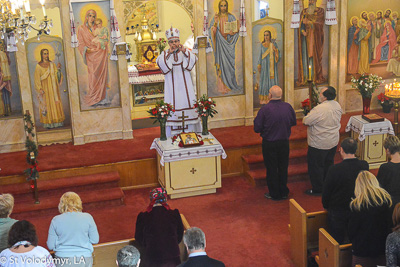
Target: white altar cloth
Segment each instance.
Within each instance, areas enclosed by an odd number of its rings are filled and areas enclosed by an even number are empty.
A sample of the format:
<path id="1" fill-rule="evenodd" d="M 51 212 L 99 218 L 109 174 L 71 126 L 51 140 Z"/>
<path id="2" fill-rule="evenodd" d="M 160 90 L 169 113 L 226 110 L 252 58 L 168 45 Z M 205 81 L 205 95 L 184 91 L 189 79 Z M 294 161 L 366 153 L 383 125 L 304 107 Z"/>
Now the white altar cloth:
<path id="1" fill-rule="evenodd" d="M 390 121 L 385 118 L 385 120 L 380 122 L 375 122 L 371 123 L 363 119 L 361 115 L 356 115 L 358 116 L 352 116 L 349 120 L 345 129 L 346 133 L 352 130 L 360 135 L 359 136 L 358 139 L 361 141 L 365 140 L 366 136 L 368 136 L 380 134 L 387 134 L 394 135 L 394 132 L 393 127 Z"/>
<path id="2" fill-rule="evenodd" d="M 221 156 L 224 160 L 227 156 L 222 146 L 214 136 L 210 133 L 206 136 L 202 136 L 203 140 L 208 138 L 209 139 L 213 139 L 211 145 L 208 141 L 204 141 L 204 145 L 199 146 L 187 147 L 183 148 L 173 145 L 170 137 L 165 141 L 160 141 L 159 138 L 154 139 L 150 149 L 156 149 L 160 156 L 160 163 L 163 167 L 165 162 L 179 161 L 184 160 L 192 159 L 210 157 Z"/>

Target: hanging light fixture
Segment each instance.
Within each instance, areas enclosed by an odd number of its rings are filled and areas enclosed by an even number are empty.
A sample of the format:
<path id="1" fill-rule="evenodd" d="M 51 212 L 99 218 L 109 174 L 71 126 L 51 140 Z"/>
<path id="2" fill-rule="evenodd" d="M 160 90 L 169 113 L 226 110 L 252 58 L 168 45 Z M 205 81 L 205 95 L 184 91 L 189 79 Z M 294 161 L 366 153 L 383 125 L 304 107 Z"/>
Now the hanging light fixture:
<path id="1" fill-rule="evenodd" d="M 48 19 L 46 14 L 45 5 L 45 0 L 39 0 L 42 7 L 44 18 L 40 23 L 38 28 L 36 28 L 32 25 L 36 25 L 36 17 L 31 14 L 30 5 L 29 0 L 0 0 L 0 25 L 1 39 L 11 38 L 15 38 L 15 43 L 17 43 L 19 39 L 23 45 L 28 38 L 28 34 L 32 29 L 38 32 L 37 35 L 39 40 L 42 34 L 50 35 L 50 29 L 53 25 L 52 19 Z"/>

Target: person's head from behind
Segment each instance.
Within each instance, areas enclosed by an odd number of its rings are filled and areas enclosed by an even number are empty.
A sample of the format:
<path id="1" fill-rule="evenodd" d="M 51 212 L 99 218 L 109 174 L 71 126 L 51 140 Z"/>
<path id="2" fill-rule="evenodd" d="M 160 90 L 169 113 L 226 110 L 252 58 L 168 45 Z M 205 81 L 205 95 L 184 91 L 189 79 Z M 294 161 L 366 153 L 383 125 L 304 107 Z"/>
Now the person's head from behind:
<path id="1" fill-rule="evenodd" d="M 282 98 L 282 90 L 279 86 L 275 85 L 271 87 L 269 93 L 269 98 L 272 100 L 278 100 Z"/>
<path id="2" fill-rule="evenodd" d="M 23 220 L 22 221 L 18 221 L 14 223 L 12 227 L 10 229 L 8 237 L 8 243 L 9 247 L 13 247 L 17 248 L 18 246 L 18 242 L 22 241 L 26 241 L 30 243 L 31 245 L 36 246 L 38 245 L 38 238 L 36 232 L 35 226 L 31 223 L 29 221 Z"/>
<path id="3" fill-rule="evenodd" d="M 131 245 L 127 245 L 118 251 L 117 256 L 117 266 L 122 267 L 134 267 L 139 266 L 140 262 L 140 254 L 138 250 L 138 249 Z"/>
<path id="4" fill-rule="evenodd" d="M 0 218 L 7 218 L 12 212 L 14 205 L 14 199 L 12 195 L 10 194 L 1 194 L 0 197 Z"/>
<path id="5" fill-rule="evenodd" d="M 348 137 L 349 138 L 345 138 L 341 143 L 340 148 L 340 153 L 342 156 L 342 153 L 349 155 L 353 155 L 356 153 L 357 147 L 357 142 L 355 139 Z"/>
<path id="6" fill-rule="evenodd" d="M 384 141 L 383 145 L 386 151 L 386 152 L 389 156 L 398 153 L 400 153 L 400 139 L 396 136 L 392 135 L 388 135 L 386 139 Z"/>
<path id="7" fill-rule="evenodd" d="M 367 208 L 375 206 L 381 206 L 385 203 L 391 206 L 392 202 L 390 194 L 385 190 L 381 188 L 377 179 L 371 172 L 367 171 L 361 171 L 358 175 L 356 180 L 354 193 L 356 197 L 351 201 L 350 206 L 351 209 L 359 211 L 363 208 Z"/>
<path id="8" fill-rule="evenodd" d="M 327 86 L 327 87 L 322 89 L 320 92 L 319 99 L 321 103 L 326 100 L 334 100 L 336 97 L 336 90 L 335 88 L 331 86 Z"/>
<path id="9" fill-rule="evenodd" d="M 199 228 L 195 227 L 193 227 L 186 230 L 183 237 L 183 241 L 186 247 L 189 254 L 195 252 L 200 252 L 205 251 L 206 244 L 206 240 L 204 232 Z"/>
<path id="10" fill-rule="evenodd" d="M 157 188 L 156 188 L 150 191 L 149 197 L 150 199 L 150 203 L 147 209 L 146 210 L 147 212 L 151 212 L 154 206 L 160 206 L 160 205 L 169 210 L 170 208 L 168 204 L 167 203 L 167 193 L 165 189 L 161 187 Z"/>
<path id="11" fill-rule="evenodd" d="M 77 194 L 73 192 L 66 192 L 61 196 L 60 201 L 58 207 L 58 209 L 60 213 L 73 212 L 81 212 L 82 210 L 82 202 L 78 194 Z"/>
<path id="12" fill-rule="evenodd" d="M 400 203 L 397 203 L 395 207 L 394 208 L 392 216 L 393 226 L 394 226 L 393 231 L 396 231 L 400 229 Z"/>

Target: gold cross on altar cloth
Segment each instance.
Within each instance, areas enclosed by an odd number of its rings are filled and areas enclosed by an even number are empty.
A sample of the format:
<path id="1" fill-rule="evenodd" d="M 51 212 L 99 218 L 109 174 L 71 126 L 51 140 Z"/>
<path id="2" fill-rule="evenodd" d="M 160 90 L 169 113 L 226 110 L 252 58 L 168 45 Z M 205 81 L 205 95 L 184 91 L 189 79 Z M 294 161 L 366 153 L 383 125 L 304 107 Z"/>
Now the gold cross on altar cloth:
<path id="1" fill-rule="evenodd" d="M 193 168 L 191 168 L 193 169 L 189 171 L 193 174 L 197 171 L 197 170 Z"/>
<path id="2" fill-rule="evenodd" d="M 184 115 L 184 111 L 182 111 L 182 116 L 180 117 L 178 117 L 178 119 L 182 119 L 182 130 L 183 134 L 185 132 L 184 128 L 185 130 L 185 118 L 187 118 L 189 117 Z"/>
<path id="3" fill-rule="evenodd" d="M 215 139 L 209 138 L 204 138 L 203 141 L 206 141 L 210 143 L 208 144 L 214 144 L 212 141 Z"/>

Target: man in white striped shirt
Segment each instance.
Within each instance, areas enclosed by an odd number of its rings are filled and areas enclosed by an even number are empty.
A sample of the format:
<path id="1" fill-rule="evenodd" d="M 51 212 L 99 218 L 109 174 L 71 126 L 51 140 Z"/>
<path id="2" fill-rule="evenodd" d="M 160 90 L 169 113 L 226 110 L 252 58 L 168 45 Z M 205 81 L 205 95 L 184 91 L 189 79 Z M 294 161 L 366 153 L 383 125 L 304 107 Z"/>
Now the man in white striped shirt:
<path id="1" fill-rule="evenodd" d="M 334 164 L 334 158 L 339 140 L 339 131 L 341 126 L 340 121 L 343 112 L 339 103 L 334 100 L 336 96 L 336 89 L 330 86 L 320 90 L 319 99 L 320 104 L 313 108 L 307 116 L 303 118 L 303 124 L 308 126 L 307 132 L 308 150 L 307 156 L 308 166 L 308 171 L 310 178 L 312 189 L 306 190 L 305 194 L 314 195 L 320 195 L 322 192 L 322 186 L 328 170 L 330 166 Z"/>

